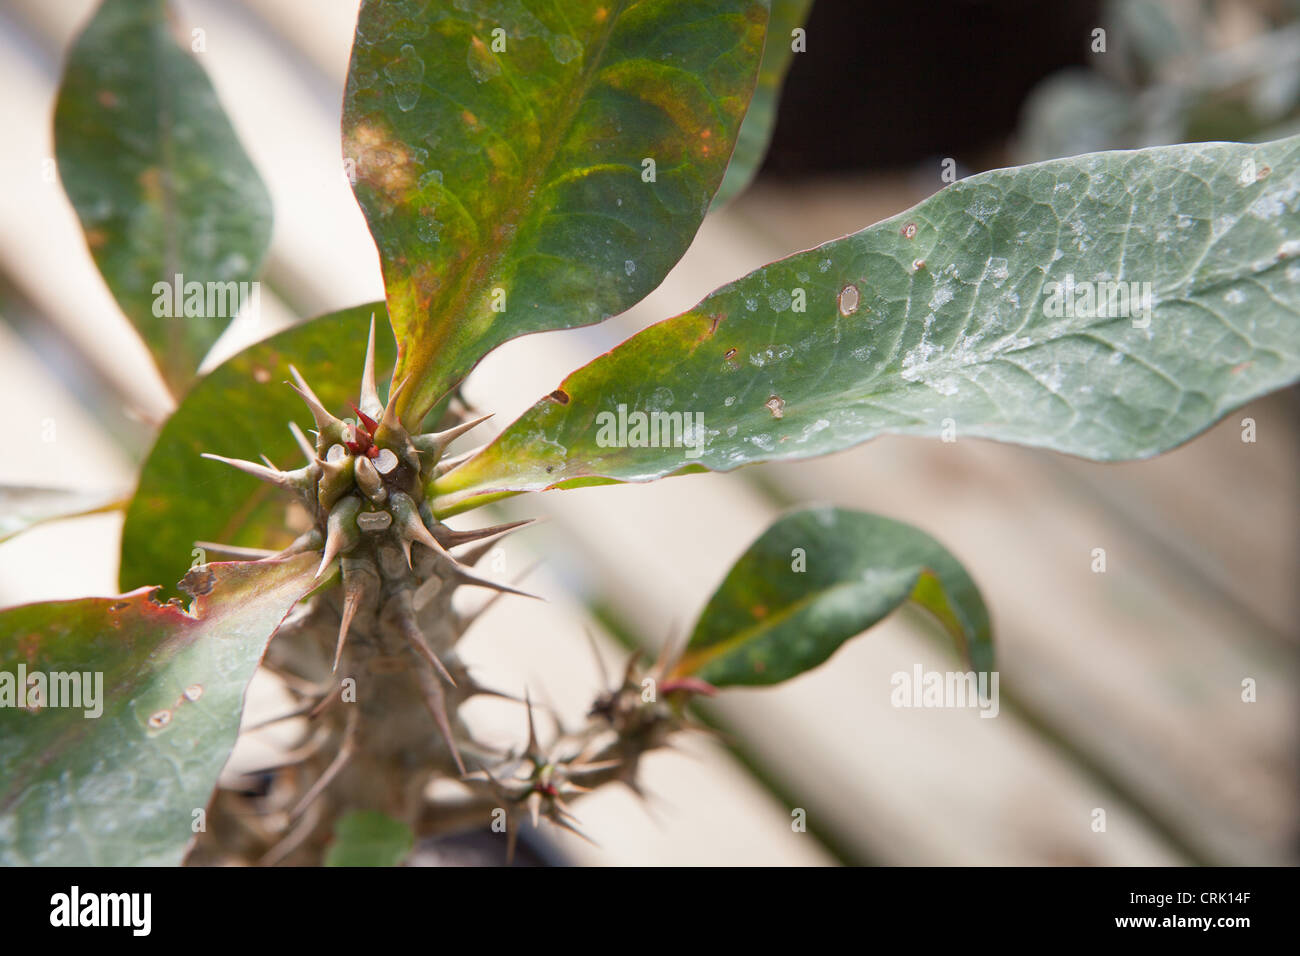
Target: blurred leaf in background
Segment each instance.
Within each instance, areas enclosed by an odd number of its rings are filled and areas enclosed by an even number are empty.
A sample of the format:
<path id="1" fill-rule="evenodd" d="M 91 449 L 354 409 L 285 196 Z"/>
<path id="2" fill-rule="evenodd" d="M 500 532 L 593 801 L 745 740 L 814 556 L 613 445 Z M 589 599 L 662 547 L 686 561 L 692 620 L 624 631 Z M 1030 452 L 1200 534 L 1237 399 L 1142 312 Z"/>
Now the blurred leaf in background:
<path id="1" fill-rule="evenodd" d="M 175 394 L 182 395 L 195 378 L 200 362 L 241 307 L 257 307 L 261 290 L 255 283 L 270 240 L 272 212 L 268 191 L 243 150 L 205 72 L 173 36 L 164 0 L 105 0 L 69 53 L 54 115 L 56 153 L 61 180 L 82 224 L 88 248 L 117 302 L 147 344 L 162 375 Z"/>
<path id="2" fill-rule="evenodd" d="M 1300 129 L 1300 4 L 1244 0 L 1234 3 L 1190 3 L 1179 0 L 1111 0 L 1092 34 L 1079 42 L 1089 44 L 1091 69 L 1066 69 L 1044 80 L 1025 102 L 1016 159 L 1030 162 L 1100 150 L 1203 141 L 1260 141 L 1280 138 Z"/>

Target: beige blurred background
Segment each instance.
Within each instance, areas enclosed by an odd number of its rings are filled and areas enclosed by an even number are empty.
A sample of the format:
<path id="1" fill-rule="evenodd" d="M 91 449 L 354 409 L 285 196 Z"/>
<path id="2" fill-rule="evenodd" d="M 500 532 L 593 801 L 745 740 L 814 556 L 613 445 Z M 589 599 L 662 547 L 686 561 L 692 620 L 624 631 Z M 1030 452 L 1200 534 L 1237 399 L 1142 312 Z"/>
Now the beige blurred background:
<path id="1" fill-rule="evenodd" d="M 469 637 L 465 654 L 487 683 L 519 693 L 525 685 L 576 722 L 598 688 L 584 627 L 597 632 L 609 668 L 624 656 L 614 632 L 654 645 L 687 629 L 728 566 L 773 518 L 792 503 L 831 502 L 913 522 L 936 536 L 966 564 L 989 602 L 999 649 L 1002 705 L 998 719 L 981 721 L 973 711 L 894 709 L 889 700 L 891 673 L 952 666 L 929 620 L 905 611 L 848 644 L 826 665 L 779 688 L 727 691 L 707 711 L 727 737 L 683 736 L 680 751 L 653 755 L 645 765 L 649 807 L 623 790 L 592 794 L 577 809 L 599 848 L 545 830 L 558 859 L 597 864 L 1294 864 L 1297 850 L 1297 469 L 1300 453 L 1294 393 L 1250 405 L 1185 447 L 1154 461 L 1106 466 L 995 443 L 888 438 L 816 461 L 515 499 L 501 514 L 549 517 L 506 548 L 506 575 L 543 561 L 525 582 L 550 602 L 501 601 Z M 9 434 L 0 482 L 128 489 L 154 420 L 168 414 L 169 397 L 95 270 L 62 188 L 43 174 L 52 155 L 51 114 L 63 53 L 93 7 L 91 0 L 3 0 L 0 4 L 0 86 L 7 137 L 0 159 L 4 204 L 0 225 L 0 389 Z M 310 315 L 383 297 L 377 258 L 339 162 L 338 115 L 357 0 L 186 0 L 175 5 L 182 34 L 203 28 L 208 49 L 199 56 L 275 201 L 275 230 L 258 323 L 237 321 L 218 347 L 223 356 Z M 643 326 L 686 309 L 716 287 L 769 260 L 849 232 L 906 208 L 939 186 L 937 160 L 910 168 L 767 179 L 706 224 L 685 259 L 641 306 L 598 327 L 517 339 L 488 357 L 469 379 L 467 396 L 505 424 L 577 367 Z M 115 592 L 119 517 L 104 516 L 48 525 L 0 546 L 0 605 Z M 520 741 L 524 717 L 516 706 L 474 703 L 472 723 L 489 740 Z M 1041 120 L 987 154 L 1001 163 L 1056 142 Z M 1243 444 L 1241 419 L 1254 418 L 1259 440 Z M 1107 573 L 1091 571 L 1093 548 L 1106 548 Z M 1242 702 L 1244 679 L 1257 681 L 1258 701 Z M 792 829 L 792 809 L 806 811 L 808 833 Z M 1040 98 L 1032 107 L 1050 119 L 1060 113 Z M 1106 811 L 1106 831 L 1093 831 L 1094 810 Z"/>

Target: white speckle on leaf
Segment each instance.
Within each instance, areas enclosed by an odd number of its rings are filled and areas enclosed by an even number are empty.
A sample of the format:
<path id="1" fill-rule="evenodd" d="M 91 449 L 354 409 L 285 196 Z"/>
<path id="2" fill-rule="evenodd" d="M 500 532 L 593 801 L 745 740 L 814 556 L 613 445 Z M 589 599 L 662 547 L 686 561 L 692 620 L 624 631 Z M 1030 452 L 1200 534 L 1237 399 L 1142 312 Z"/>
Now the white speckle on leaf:
<path id="1" fill-rule="evenodd" d="M 778 345 L 750 355 L 749 362 L 756 367 L 762 368 L 770 363 L 782 361 L 794 355 L 794 351 L 789 345 Z"/>
<path id="2" fill-rule="evenodd" d="M 1075 238 L 1075 246 L 1081 253 L 1088 249 L 1089 244 L 1086 237 L 1087 231 L 1085 223 L 1080 219 L 1076 219 L 1067 225 L 1071 233 Z"/>
<path id="3" fill-rule="evenodd" d="M 1300 179 L 1294 179 L 1284 185 L 1261 194 L 1249 208 L 1249 212 L 1253 217 L 1263 220 L 1276 219 L 1285 212 L 1295 207 L 1297 198 L 1300 194 Z"/>
<path id="4" fill-rule="evenodd" d="M 967 214 L 981 223 L 986 223 L 989 218 L 996 214 L 998 210 L 996 206 L 991 206 L 982 201 L 977 199 L 965 210 Z"/>
<path id="5" fill-rule="evenodd" d="M 1009 276 L 1008 262 L 1005 258 L 993 257 L 988 260 L 985 273 L 986 277 L 992 280 L 995 287 L 1000 287 L 1006 280 Z"/>
<path id="6" fill-rule="evenodd" d="M 1232 216 L 1224 215 L 1218 217 L 1213 221 L 1211 229 L 1212 236 L 1212 240 L 1217 240 L 1233 227 L 1238 220 Z"/>
<path id="7" fill-rule="evenodd" d="M 803 427 L 800 441 L 806 441 L 813 435 L 830 427 L 830 422 L 825 419 L 819 419 Z"/>

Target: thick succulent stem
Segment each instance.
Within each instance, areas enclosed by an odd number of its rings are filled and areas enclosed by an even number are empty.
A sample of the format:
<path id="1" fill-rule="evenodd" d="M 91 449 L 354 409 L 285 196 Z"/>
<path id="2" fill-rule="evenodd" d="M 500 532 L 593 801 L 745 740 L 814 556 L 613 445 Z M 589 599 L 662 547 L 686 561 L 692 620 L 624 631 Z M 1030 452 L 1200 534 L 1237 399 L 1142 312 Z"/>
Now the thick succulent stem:
<path id="1" fill-rule="evenodd" d="M 458 463 L 443 456 L 451 442 L 484 419 L 468 420 L 443 432 L 410 436 L 393 413 L 400 384 L 381 408 L 374 381 L 372 330 L 355 423 L 334 418 L 294 369 L 295 385 L 311 411 L 316 427 L 315 445 L 294 428 L 308 463 L 287 473 L 266 465 L 216 458 L 298 496 L 315 522 L 288 550 L 320 550 L 320 588 L 285 621 L 270 645 L 265 663 L 302 697 L 291 715 L 307 721 L 306 742 L 284 761 L 235 790 L 218 790 L 205 832 L 191 855 L 191 863 L 312 864 L 322 862 L 340 815 L 353 810 L 378 811 L 424 832 L 428 827 L 427 784 L 438 775 L 464 779 L 478 789 L 477 799 L 507 809 L 512 818 L 523 812 L 578 832 L 567 801 L 598 784 L 619 780 L 634 786 L 637 761 L 681 725 L 681 693 L 668 700 L 644 699 L 641 677 L 630 664 L 622 684 L 598 698 L 587 726 L 541 747 L 529 708 L 529 740 L 520 756 L 498 755 L 474 743 L 458 715 L 465 700 L 484 692 L 456 656 L 456 644 L 470 623 L 452 612 L 452 597 L 459 586 L 479 586 L 514 595 L 526 593 L 479 575 L 469 567 L 501 536 L 527 523 L 519 522 L 478 531 L 456 531 L 437 522 L 423 495 L 433 477 Z M 667 672 L 661 666 L 652 673 L 657 681 Z"/>

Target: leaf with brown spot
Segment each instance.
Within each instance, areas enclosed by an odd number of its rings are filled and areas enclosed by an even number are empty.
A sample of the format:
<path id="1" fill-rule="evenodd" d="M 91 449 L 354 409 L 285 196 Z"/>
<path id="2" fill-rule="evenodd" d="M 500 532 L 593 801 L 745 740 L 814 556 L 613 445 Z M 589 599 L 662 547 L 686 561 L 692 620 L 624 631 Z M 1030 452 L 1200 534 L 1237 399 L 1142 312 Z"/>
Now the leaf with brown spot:
<path id="1" fill-rule="evenodd" d="M 113 597 L 31 604 L 0 611 L 0 858 L 0 865 L 178 865 L 190 839 L 196 811 L 204 808 L 236 738 L 246 688 L 272 634 L 297 600 L 312 587 L 318 557 L 302 555 L 283 562 L 214 564 L 205 569 L 209 592 L 194 598 L 190 610 L 153 603 L 148 588 Z M 54 674 L 93 675 L 81 684 L 97 701 L 76 700 L 73 707 L 53 706 Z M 20 673 L 46 675 L 46 706 L 35 709 L 16 698 Z M 103 710 L 98 717 L 85 716 L 88 702 Z M 100 674 L 102 695 L 94 691 L 95 674 Z"/>
<path id="2" fill-rule="evenodd" d="M 1173 448 L 1257 396 L 1300 380 L 1300 136 L 1267 144 L 1196 144 L 1096 154 L 983 173 L 951 185 L 906 212 L 846 237 L 771 263 L 713 293 L 695 308 L 640 332 L 563 380 L 567 405 L 543 399 L 503 431 L 482 453 L 436 480 L 437 511 L 446 516 L 508 494 L 605 480 L 646 481 L 701 467 L 724 472 L 754 462 L 797 459 L 834 452 L 885 433 L 1010 441 L 1100 460 L 1140 459 Z M 637 442 L 606 430 L 605 425 L 655 413 L 670 442 Z M 1243 183 L 1242 169 L 1274 169 L 1269 178 Z M 707 335 L 717 314 L 726 316 L 714 336 Z M 1093 309 L 1082 307 L 1085 286 L 1092 293 Z"/>
<path id="3" fill-rule="evenodd" d="M 414 378 L 398 409 L 407 425 L 419 418 L 491 349 L 522 334 L 596 323 L 633 305 L 658 285 L 688 247 L 720 183 L 756 81 L 767 17 L 766 0 L 521 0 L 513 4 L 457 3 L 406 4 L 365 1 L 360 12 L 345 95 L 344 154 L 355 165 L 355 192 L 378 246 L 391 320 L 403 352 L 395 375 Z"/>

